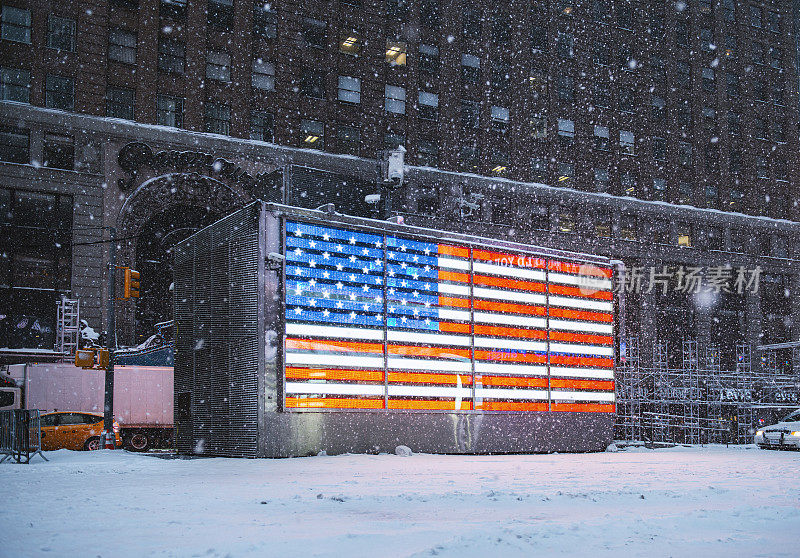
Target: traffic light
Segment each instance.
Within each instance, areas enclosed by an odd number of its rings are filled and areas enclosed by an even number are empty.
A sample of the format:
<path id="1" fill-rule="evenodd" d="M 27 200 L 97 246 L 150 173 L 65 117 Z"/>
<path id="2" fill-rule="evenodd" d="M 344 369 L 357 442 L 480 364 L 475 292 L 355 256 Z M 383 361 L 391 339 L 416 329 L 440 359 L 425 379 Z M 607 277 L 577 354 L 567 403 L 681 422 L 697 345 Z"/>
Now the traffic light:
<path id="1" fill-rule="evenodd" d="M 78 349 L 75 354 L 75 366 L 80 368 L 89 369 L 94 368 L 95 358 L 95 351 L 92 349 Z"/>
<path id="2" fill-rule="evenodd" d="M 138 298 L 140 295 L 140 284 L 139 280 L 140 276 L 139 272 L 125 266 L 124 271 L 123 298 Z"/>

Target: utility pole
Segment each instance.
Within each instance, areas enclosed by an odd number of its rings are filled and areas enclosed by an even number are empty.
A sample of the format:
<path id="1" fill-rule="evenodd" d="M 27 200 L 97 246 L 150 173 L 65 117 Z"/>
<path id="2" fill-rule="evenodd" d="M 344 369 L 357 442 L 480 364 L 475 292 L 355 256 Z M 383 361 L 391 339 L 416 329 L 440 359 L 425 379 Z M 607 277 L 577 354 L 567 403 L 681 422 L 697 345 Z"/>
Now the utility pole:
<path id="1" fill-rule="evenodd" d="M 113 426 L 113 404 L 114 382 L 114 355 L 116 344 L 115 308 L 116 290 L 116 227 L 110 227 L 110 238 L 108 280 L 108 336 L 109 362 L 105 374 L 104 417 L 104 427 L 102 439 L 102 447 L 106 448 L 109 444 L 114 449 L 116 442 Z"/>

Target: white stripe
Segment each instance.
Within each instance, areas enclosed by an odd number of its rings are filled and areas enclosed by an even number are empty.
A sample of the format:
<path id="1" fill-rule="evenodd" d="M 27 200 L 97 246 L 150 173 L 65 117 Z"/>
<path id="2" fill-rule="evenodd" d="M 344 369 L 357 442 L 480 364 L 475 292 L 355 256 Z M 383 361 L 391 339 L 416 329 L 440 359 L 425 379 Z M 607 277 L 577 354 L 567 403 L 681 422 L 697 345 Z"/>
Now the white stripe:
<path id="1" fill-rule="evenodd" d="M 547 368 L 543 365 L 517 364 L 490 362 L 475 360 L 475 373 L 490 374 L 496 373 L 510 375 L 530 375 L 547 376 Z"/>
<path id="2" fill-rule="evenodd" d="M 494 348 L 499 348 L 518 349 L 530 351 L 537 351 L 542 352 L 546 351 L 546 343 L 542 342 L 520 341 L 512 339 L 502 338 L 491 338 L 475 337 L 475 347 Z"/>
<path id="3" fill-rule="evenodd" d="M 516 315 L 511 315 L 497 314 L 482 312 L 474 312 L 474 318 L 475 322 L 524 326 L 527 327 L 546 328 L 546 320 L 543 318 L 532 318 Z"/>
<path id="4" fill-rule="evenodd" d="M 455 310 L 447 308 L 441 308 L 441 306 L 438 310 L 438 314 L 439 318 L 449 320 L 469 321 L 470 317 L 470 312 L 462 310 Z"/>
<path id="5" fill-rule="evenodd" d="M 510 277 L 529 279 L 540 281 L 545 281 L 545 272 L 542 270 L 537 270 L 490 264 L 478 261 L 474 261 L 473 267 L 475 273 L 485 273 Z"/>
<path id="6" fill-rule="evenodd" d="M 475 398 L 489 399 L 506 399 L 529 400 L 547 400 L 547 390 L 509 389 L 498 389 L 476 388 L 475 393 Z"/>
<path id="7" fill-rule="evenodd" d="M 550 376 L 587 378 L 592 379 L 614 379 L 614 369 L 583 368 L 550 366 Z"/>
<path id="8" fill-rule="evenodd" d="M 534 294 L 518 291 L 506 291 L 480 287 L 474 287 L 473 291 L 475 298 L 487 298 L 506 301 L 510 301 L 525 302 L 537 304 L 545 304 L 547 299 L 545 295 L 541 294 Z"/>
<path id="9" fill-rule="evenodd" d="M 388 393 L 389 397 L 411 396 L 414 397 L 443 397 L 454 398 L 471 399 L 472 395 L 471 389 L 453 387 L 412 386 L 396 385 L 388 385 Z"/>
<path id="10" fill-rule="evenodd" d="M 393 341 L 417 343 L 423 343 L 433 345 L 449 345 L 470 346 L 472 340 L 467 336 L 462 336 L 442 334 L 423 333 L 404 331 L 395 331 L 390 329 L 388 332 L 388 340 Z"/>
<path id="11" fill-rule="evenodd" d="M 613 392 L 576 392 L 555 390 L 551 390 L 551 397 L 553 401 L 560 401 L 564 400 L 569 401 L 591 401 L 614 402 L 615 396 Z"/>
<path id="12" fill-rule="evenodd" d="M 592 355 L 613 356 L 614 352 L 613 347 L 593 345 L 583 345 L 563 343 L 551 343 L 550 348 L 551 352 L 567 353 Z"/>
<path id="13" fill-rule="evenodd" d="M 464 270 L 469 270 L 469 260 L 463 259 L 454 259 L 443 257 L 437 257 L 437 263 L 438 267 L 443 268 L 457 269 Z"/>
<path id="14" fill-rule="evenodd" d="M 384 360 L 382 356 L 361 356 L 345 354 L 298 353 L 288 350 L 285 356 L 285 360 L 286 364 L 297 364 L 326 365 L 350 367 L 383 368 Z"/>
<path id="15" fill-rule="evenodd" d="M 380 329 L 372 329 L 328 326 L 307 324 L 299 324 L 288 322 L 286 324 L 286 334 L 304 337 L 319 337 L 349 339 L 378 340 L 383 340 L 383 331 Z"/>
<path id="16" fill-rule="evenodd" d="M 555 272 L 551 272 L 547 275 L 550 282 L 574 285 L 590 290 L 601 291 L 610 291 L 612 288 L 612 281 L 608 279 L 583 275 L 564 274 Z"/>
<path id="17" fill-rule="evenodd" d="M 573 298 L 569 298 L 551 295 L 548 302 L 552 305 L 569 307 L 586 309 L 599 310 L 607 312 L 613 312 L 613 302 L 602 301 L 591 299 Z"/>
<path id="18" fill-rule="evenodd" d="M 552 329 L 557 329 L 582 332 L 582 331 L 607 334 L 608 335 L 613 335 L 613 324 L 609 323 L 587 322 L 583 322 L 550 318 L 549 323 L 549 327 Z"/>
<path id="19" fill-rule="evenodd" d="M 469 286 L 461 284 L 438 283 L 438 292 L 442 293 L 453 294 L 458 295 L 469 296 L 470 292 Z"/>
<path id="20" fill-rule="evenodd" d="M 310 382 L 286 382 L 286 394 L 320 394 L 343 395 L 371 395 L 384 396 L 384 385 L 348 384 L 316 383 Z"/>
<path id="21" fill-rule="evenodd" d="M 454 360 L 410 359 L 412 358 L 388 357 L 388 369 L 395 369 L 428 370 L 442 371 L 471 372 L 471 362 L 464 357 L 454 355 Z M 455 360 L 456 358 L 465 360 Z"/>

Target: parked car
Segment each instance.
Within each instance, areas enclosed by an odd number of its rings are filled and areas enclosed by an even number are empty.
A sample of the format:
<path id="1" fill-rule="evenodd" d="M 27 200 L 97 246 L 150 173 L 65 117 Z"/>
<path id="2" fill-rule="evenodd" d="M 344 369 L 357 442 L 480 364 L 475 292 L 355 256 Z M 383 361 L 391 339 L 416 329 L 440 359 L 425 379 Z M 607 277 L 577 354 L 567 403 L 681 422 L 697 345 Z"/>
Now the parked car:
<path id="1" fill-rule="evenodd" d="M 793 412 L 774 425 L 764 427 L 758 430 L 755 435 L 754 440 L 757 445 L 764 449 L 800 449 L 800 408 Z"/>
<path id="2" fill-rule="evenodd" d="M 103 415 L 94 413 L 76 412 L 53 412 L 41 415 L 41 422 L 42 450 L 47 451 L 60 449 L 83 450 L 94 450 L 101 449 L 101 435 L 103 431 Z M 115 435 L 115 443 L 118 448 L 121 444 L 118 422 L 114 421 L 113 428 Z"/>

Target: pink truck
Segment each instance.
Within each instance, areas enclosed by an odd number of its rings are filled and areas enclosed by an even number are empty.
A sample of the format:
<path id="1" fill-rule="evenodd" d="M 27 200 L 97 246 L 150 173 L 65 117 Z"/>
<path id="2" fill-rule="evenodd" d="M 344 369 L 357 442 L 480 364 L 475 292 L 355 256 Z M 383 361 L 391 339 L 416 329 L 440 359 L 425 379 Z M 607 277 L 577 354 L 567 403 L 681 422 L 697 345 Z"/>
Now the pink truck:
<path id="1" fill-rule="evenodd" d="M 173 368 L 154 366 L 115 366 L 114 417 L 119 424 L 124 447 L 136 451 L 143 451 L 153 448 L 172 446 L 173 432 Z M 103 413 L 104 389 L 104 370 L 85 370 L 70 364 L 54 363 L 9 365 L 7 371 L 1 374 L 16 387 L 0 387 L 0 400 L 6 399 L 0 409 L 24 408 L 41 410 L 42 412 L 67 411 Z"/>

